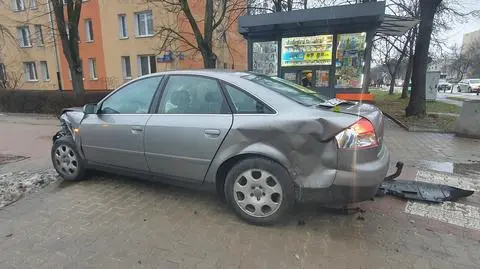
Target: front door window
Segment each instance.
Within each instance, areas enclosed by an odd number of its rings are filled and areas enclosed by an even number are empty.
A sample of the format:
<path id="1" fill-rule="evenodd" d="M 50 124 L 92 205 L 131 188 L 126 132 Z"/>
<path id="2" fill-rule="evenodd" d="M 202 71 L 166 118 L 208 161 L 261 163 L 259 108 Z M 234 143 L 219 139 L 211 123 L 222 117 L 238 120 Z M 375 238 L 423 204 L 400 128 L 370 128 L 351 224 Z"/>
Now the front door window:
<path id="1" fill-rule="evenodd" d="M 102 104 L 100 114 L 147 114 L 154 94 L 163 76 L 156 76 L 143 79 L 128 84 L 106 99 Z"/>

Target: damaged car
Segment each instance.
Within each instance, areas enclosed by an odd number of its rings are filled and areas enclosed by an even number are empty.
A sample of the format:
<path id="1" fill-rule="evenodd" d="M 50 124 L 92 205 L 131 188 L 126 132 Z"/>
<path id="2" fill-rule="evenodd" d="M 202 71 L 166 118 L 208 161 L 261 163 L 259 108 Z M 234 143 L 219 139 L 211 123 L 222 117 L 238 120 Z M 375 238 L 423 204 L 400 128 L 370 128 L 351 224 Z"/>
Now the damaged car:
<path id="1" fill-rule="evenodd" d="M 223 197 L 240 218 L 253 224 L 272 224 L 284 219 L 295 203 L 347 204 L 372 198 L 386 175 L 389 165 L 389 153 L 383 141 L 384 121 L 382 112 L 372 105 L 323 97 L 316 92 L 283 79 L 247 72 L 201 71 L 174 71 L 151 74 L 128 82 L 96 104 L 88 104 L 80 109 L 65 109 L 60 116 L 62 129 L 53 137 L 51 156 L 56 171 L 66 180 L 82 180 L 87 170 L 100 170 L 189 187 L 214 190 Z"/>

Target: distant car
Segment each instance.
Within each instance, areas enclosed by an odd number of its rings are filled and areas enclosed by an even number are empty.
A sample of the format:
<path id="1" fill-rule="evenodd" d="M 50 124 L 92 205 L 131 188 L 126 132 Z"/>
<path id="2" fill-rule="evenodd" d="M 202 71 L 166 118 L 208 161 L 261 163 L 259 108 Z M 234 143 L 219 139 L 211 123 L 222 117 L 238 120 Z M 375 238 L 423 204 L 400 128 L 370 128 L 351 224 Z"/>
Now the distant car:
<path id="1" fill-rule="evenodd" d="M 385 178 L 389 165 L 389 152 L 383 140 L 384 130 L 384 118 L 382 112 L 373 105 L 326 98 L 309 89 L 285 80 L 247 72 L 206 71 L 171 71 L 144 76 L 125 84 L 96 104 L 85 105 L 83 109 L 65 109 L 60 117 L 61 129 L 53 138 L 51 157 L 55 169 L 65 180 L 81 180 L 86 169 L 103 170 L 197 188 L 210 188 L 226 198 L 227 202 L 242 219 L 255 224 L 271 224 L 286 216 L 296 201 L 346 205 L 351 202 L 367 200 L 374 196 L 378 186 Z"/>
<path id="2" fill-rule="evenodd" d="M 437 90 L 440 92 L 441 91 L 445 92 L 451 90 L 452 84 L 451 84 L 444 79 L 440 79 L 437 85 Z"/>
<path id="3" fill-rule="evenodd" d="M 460 92 L 466 92 L 470 93 L 474 92 L 479 93 L 480 91 L 480 79 L 463 79 L 465 80 L 461 80 L 457 85 L 457 91 Z"/>

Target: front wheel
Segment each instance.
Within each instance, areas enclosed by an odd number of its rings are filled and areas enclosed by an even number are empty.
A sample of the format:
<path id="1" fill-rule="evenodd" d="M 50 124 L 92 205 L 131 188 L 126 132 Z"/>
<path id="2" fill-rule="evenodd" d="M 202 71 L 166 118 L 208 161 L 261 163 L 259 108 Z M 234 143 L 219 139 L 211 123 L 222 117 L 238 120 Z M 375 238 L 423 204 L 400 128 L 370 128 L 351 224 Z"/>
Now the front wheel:
<path id="1" fill-rule="evenodd" d="M 273 161 L 262 158 L 251 158 L 242 161 L 237 164 L 231 169 L 227 175 L 224 189 L 226 200 L 240 218 L 250 223 L 260 225 L 268 225 L 277 223 L 281 221 L 285 218 L 295 202 L 294 187 L 293 181 L 285 168 Z"/>
<path id="2" fill-rule="evenodd" d="M 74 181 L 83 179 L 85 171 L 85 163 L 76 149 L 76 146 L 71 136 L 63 136 L 55 141 L 52 147 L 51 154 L 51 158 L 55 169 L 60 176 L 66 180 Z"/>
<path id="3" fill-rule="evenodd" d="M 457 87 L 457 91 L 460 92 L 461 92 L 461 88 L 459 87 Z"/>

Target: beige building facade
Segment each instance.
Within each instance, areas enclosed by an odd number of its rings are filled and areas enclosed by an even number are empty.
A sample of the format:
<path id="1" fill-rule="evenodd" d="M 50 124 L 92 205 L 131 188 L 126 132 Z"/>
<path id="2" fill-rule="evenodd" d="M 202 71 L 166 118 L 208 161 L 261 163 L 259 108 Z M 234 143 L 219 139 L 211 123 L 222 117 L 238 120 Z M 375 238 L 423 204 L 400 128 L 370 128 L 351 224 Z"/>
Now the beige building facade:
<path id="1" fill-rule="evenodd" d="M 41 0 L 20 0 L 16 1 L 0 1 L 0 23 L 4 28 L 0 37 L 0 52 L 1 78 L 8 80 L 9 87 L 21 89 L 40 90 L 54 89 L 58 88 L 56 64 L 57 57 L 55 52 L 48 7 Z"/>

